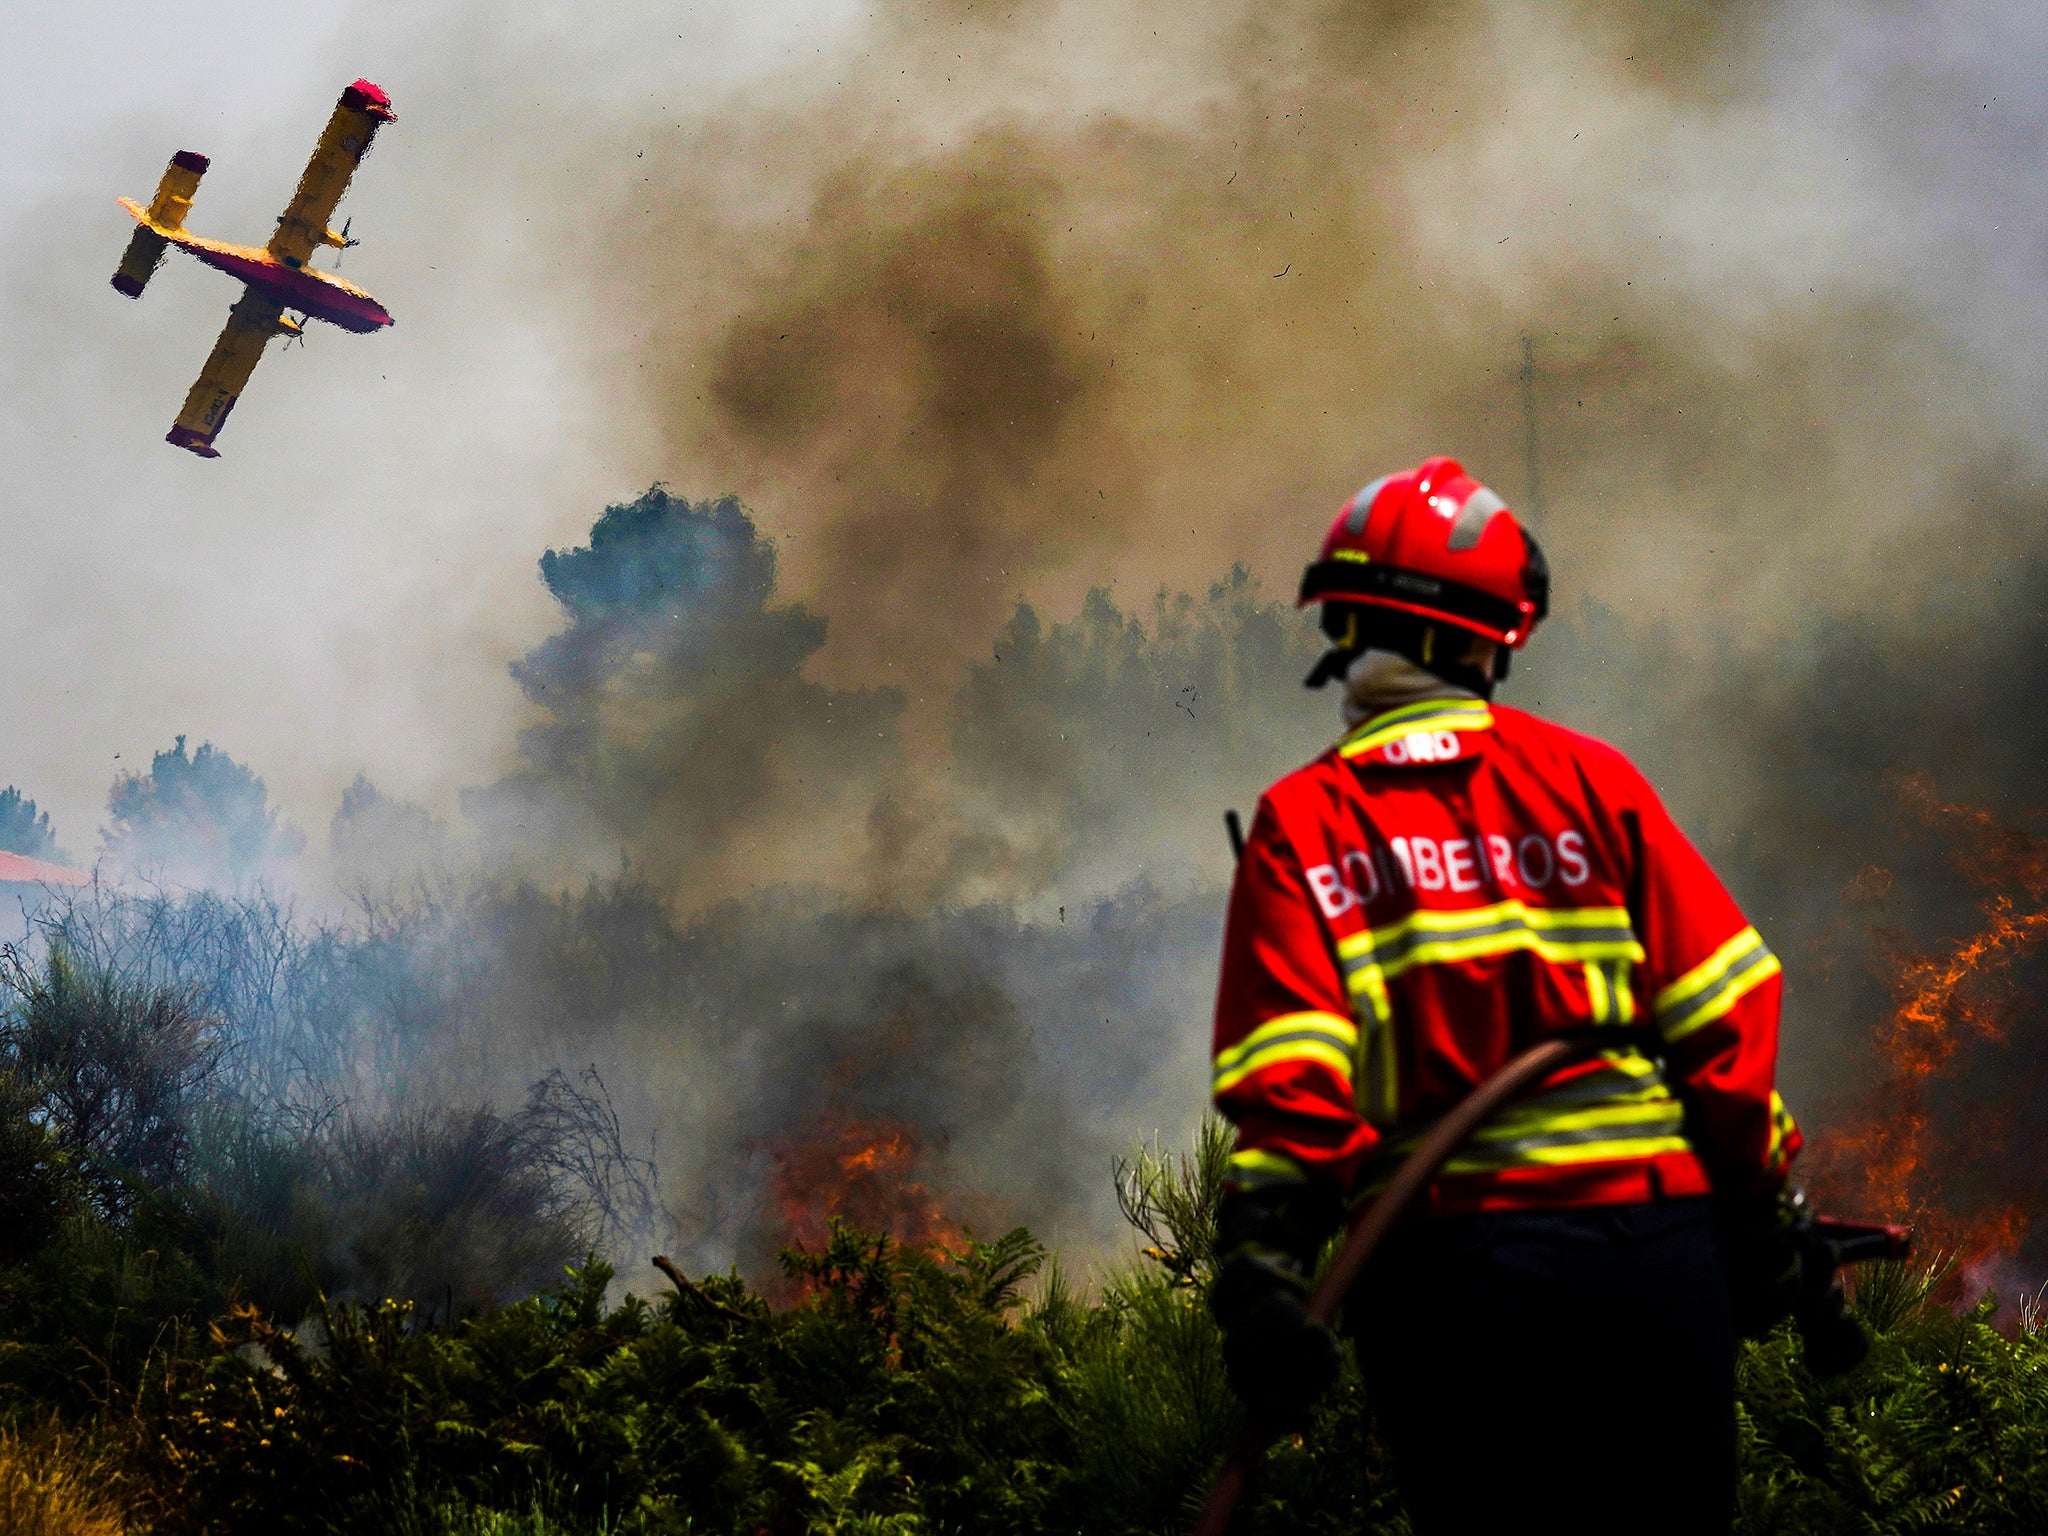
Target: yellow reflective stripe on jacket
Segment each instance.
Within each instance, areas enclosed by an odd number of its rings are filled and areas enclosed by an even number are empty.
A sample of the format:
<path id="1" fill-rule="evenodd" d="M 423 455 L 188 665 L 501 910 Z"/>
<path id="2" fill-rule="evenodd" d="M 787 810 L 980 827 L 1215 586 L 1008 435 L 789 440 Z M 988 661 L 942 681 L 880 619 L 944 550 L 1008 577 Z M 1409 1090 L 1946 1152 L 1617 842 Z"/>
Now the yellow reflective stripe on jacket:
<path id="1" fill-rule="evenodd" d="M 1435 699 L 1404 706 L 1372 717 L 1338 743 L 1337 752 L 1346 759 L 1361 755 L 1414 732 L 1428 730 L 1471 731 L 1491 729 L 1495 721 L 1485 700 L 1451 700 Z"/>
<path id="2" fill-rule="evenodd" d="M 1795 1128 L 1795 1122 L 1779 1093 L 1774 1088 L 1770 1095 L 1771 1125 L 1764 1166 L 1774 1173 L 1783 1168 L 1786 1158 L 1787 1144 Z"/>
<path id="3" fill-rule="evenodd" d="M 1675 1121 L 1672 1127 L 1659 1133 L 1647 1127 L 1642 1134 L 1627 1137 L 1610 1128 L 1580 1137 L 1560 1138 L 1559 1144 L 1521 1149 L 1503 1149 L 1489 1154 L 1488 1149 L 1470 1148 L 1447 1161 L 1442 1170 L 1445 1177 L 1501 1171 L 1518 1166 L 1567 1166 L 1581 1163 L 1632 1160 L 1693 1150 Z"/>
<path id="4" fill-rule="evenodd" d="M 1225 1178 L 1226 1183 L 1241 1188 L 1254 1188 L 1285 1183 L 1305 1182 L 1307 1174 L 1295 1160 L 1283 1154 L 1266 1150 L 1241 1148 L 1232 1152 L 1227 1162 Z"/>
<path id="5" fill-rule="evenodd" d="M 1361 1020 L 1384 1026 L 1392 1021 L 1391 999 L 1386 988 L 1386 976 L 1374 961 L 1369 942 L 1370 934 L 1361 934 L 1339 941 L 1339 967 L 1355 1012 Z"/>
<path id="6" fill-rule="evenodd" d="M 1655 1063 L 1633 1053 L 1611 1052 L 1601 1054 L 1602 1070 L 1583 1075 L 1537 1097 L 1510 1106 L 1478 1130 L 1442 1168 L 1445 1175 L 1491 1173 L 1522 1166 L 1549 1166 L 1628 1159 L 1691 1150 L 1684 1132 L 1684 1110 L 1663 1079 Z M 1393 1167 L 1421 1138 L 1419 1133 L 1391 1142 L 1378 1164 L 1383 1171 L 1363 1187 L 1368 1195 L 1383 1186 Z"/>
<path id="7" fill-rule="evenodd" d="M 1358 1040 L 1357 1028 L 1351 1021 L 1330 1013 L 1310 1011 L 1278 1016 L 1260 1025 L 1242 1040 L 1220 1052 L 1214 1062 L 1213 1094 L 1221 1095 L 1251 1073 L 1283 1062 L 1301 1060 L 1318 1062 L 1333 1069 L 1349 1089 L 1352 1055 Z"/>
<path id="8" fill-rule="evenodd" d="M 1342 938 L 1337 945 L 1340 969 L 1353 1000 L 1371 1009 L 1371 1016 L 1383 1021 L 1392 1016 L 1385 982 L 1416 966 L 1490 957 L 1526 949 L 1553 963 L 1639 962 L 1645 957 L 1625 907 L 1541 908 L 1512 899 L 1465 911 L 1419 909 L 1391 924 Z M 1626 970 L 1610 969 L 1603 975 L 1608 991 L 1627 995 Z M 1608 1013 L 1634 1015 L 1632 996 L 1606 1005 Z"/>
<path id="9" fill-rule="evenodd" d="M 1531 907 L 1516 898 L 1483 907 L 1463 910 L 1418 909 L 1391 924 L 1345 938 L 1338 943 L 1340 958 L 1370 958 L 1389 979 L 1417 966 L 1528 949 L 1553 962 L 1619 959 L 1640 961 L 1645 954 L 1634 933 L 1627 910 L 1621 907 L 1552 908 Z"/>
<path id="10" fill-rule="evenodd" d="M 1545 1146 L 1579 1145 L 1604 1138 L 1586 1134 L 1595 1131 L 1623 1131 L 1631 1139 L 1652 1134 L 1676 1134 L 1682 1127 L 1683 1107 L 1669 1089 L 1655 1063 L 1631 1053 L 1603 1052 L 1601 1070 L 1587 1073 L 1530 1100 L 1507 1106 L 1468 1138 L 1468 1147 L 1516 1150 Z"/>
<path id="11" fill-rule="evenodd" d="M 1779 963 L 1753 927 L 1746 927 L 1704 960 L 1656 994 L 1653 1010 L 1655 1022 L 1666 1041 L 1674 1043 L 1729 1012 L 1741 998 L 1781 969 Z"/>
<path id="12" fill-rule="evenodd" d="M 1355 1091 L 1355 1107 L 1368 1122 L 1381 1129 L 1393 1127 L 1398 1115 L 1399 1091 L 1398 1052 L 1394 1024 L 1390 1018 L 1363 1018 L 1359 1041 Z"/>
<path id="13" fill-rule="evenodd" d="M 1583 969 L 1592 1023 L 1628 1025 L 1635 1020 L 1636 1010 L 1630 979 L 1630 961 L 1624 958 L 1584 962 Z"/>

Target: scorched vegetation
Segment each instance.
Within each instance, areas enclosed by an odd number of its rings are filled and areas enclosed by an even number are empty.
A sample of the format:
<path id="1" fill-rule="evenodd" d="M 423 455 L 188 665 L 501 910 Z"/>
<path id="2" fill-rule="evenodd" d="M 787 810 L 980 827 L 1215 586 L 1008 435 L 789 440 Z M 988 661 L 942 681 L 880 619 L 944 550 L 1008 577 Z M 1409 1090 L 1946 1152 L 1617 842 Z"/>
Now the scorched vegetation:
<path id="1" fill-rule="evenodd" d="M 549 1078 L 514 1112 L 393 1107 L 377 1115 L 264 1088 L 266 1070 L 165 959 L 171 943 L 226 943 L 224 931 L 130 908 L 119 922 L 57 924 L 39 951 L 9 956 L 0 1060 L 0 1529 L 43 1532 L 744 1533 L 1164 1533 L 1182 1529 L 1237 1421 L 1206 1308 L 1208 1216 L 1225 1142 L 1212 1125 L 1187 1155 L 1140 1150 L 1116 1169 L 1117 1197 L 1140 1245 L 1127 1267 L 1079 1285 L 1027 1231 L 907 1246 L 834 1222 L 820 1240 L 782 1253 L 772 1302 L 734 1273 L 694 1277 L 645 1255 L 624 1278 L 588 1251 L 621 1248 L 653 1173 L 624 1150 L 598 1083 Z M 1744 1352 L 1742 1530 L 1747 1532 L 2040 1531 L 2048 1523 L 2048 1340 L 2031 1311 L 2000 1331 L 1989 1300 L 1961 1313 L 1936 1301 L 1939 1273 L 1892 1269 L 1865 1277 L 1860 1306 L 1879 1338 L 1869 1365 L 1843 1381 L 1816 1383 L 1783 1333 Z M 1307 1533 L 1405 1530 L 1401 1504 L 1356 1380 L 1345 1380 L 1307 1435 L 1270 1458 L 1250 1529 Z"/>

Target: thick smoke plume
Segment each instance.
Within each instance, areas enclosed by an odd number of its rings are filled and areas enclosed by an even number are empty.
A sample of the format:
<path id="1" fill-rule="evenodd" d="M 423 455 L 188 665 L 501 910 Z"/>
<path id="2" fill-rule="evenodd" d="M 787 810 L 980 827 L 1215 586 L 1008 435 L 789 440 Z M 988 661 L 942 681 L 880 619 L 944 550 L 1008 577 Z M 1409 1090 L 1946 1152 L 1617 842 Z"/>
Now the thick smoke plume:
<path id="1" fill-rule="evenodd" d="M 1149 1129 L 1184 1130 L 1202 1098 L 1205 1017 L 1226 859 L 1216 815 L 1325 743 L 1332 711 L 1296 686 L 1313 638 L 1283 601 L 1328 512 L 1371 475 L 1449 450 L 1537 522 L 1560 578 L 1558 607 L 1506 694 L 1616 740 L 1642 760 L 1788 963 L 1787 1094 L 1822 1141 L 1884 1091 L 1900 954 L 1937 955 L 1982 927 L 1984 899 L 1898 785 L 1924 772 L 1938 795 L 2024 827 L 2040 808 L 2043 341 L 2033 171 L 2044 159 L 2039 22 L 1986 9 L 1937 21 L 1829 7 L 1339 3 L 888 7 L 737 83 L 670 85 L 630 13 L 583 52 L 424 48 L 401 102 L 462 102 L 387 170 L 416 225 L 458 232 L 475 292 L 548 313 L 559 455 L 608 489 L 473 490 L 493 552 L 455 605 L 517 618 L 432 633 L 419 697 L 456 700 L 441 655 L 506 657 L 523 731 L 483 770 L 490 733 L 447 704 L 445 732 L 405 733 L 383 761 L 453 763 L 432 813 L 374 789 L 351 740 L 322 771 L 350 789 L 329 862 L 370 900 L 349 1038 L 425 1092 L 508 1100 L 547 1068 L 598 1061 L 637 1134 L 659 1129 L 670 1214 L 703 1259 L 762 1251 L 792 1170 L 861 1156 L 860 1125 L 955 1216 L 1104 1228 L 1107 1155 Z M 1948 1055 L 1929 1114 L 1957 1121 L 2027 1078 L 1977 1046 Z M 1976 1163 L 1930 1194 L 1970 1215 L 2021 1199 Z M 423 281 L 414 296 L 432 346 L 471 359 L 446 295 Z M 2022 986 L 2000 1049 L 2037 1049 Z M 2029 1118 L 2007 1119 L 2015 1167 L 2041 1162 Z M 449 457 L 404 424 L 414 468 Z M 277 783 L 288 775 L 259 750 L 223 739 Z"/>
<path id="2" fill-rule="evenodd" d="M 982 651 L 1016 591 L 1091 585 L 1099 571 L 1191 587 L 1240 558 L 1277 575 L 1298 567 L 1318 515 L 1375 472 L 1449 446 L 1518 502 L 1527 490 L 1520 344 L 1532 341 L 1532 399 L 1564 596 L 1618 588 L 1678 622 L 1775 630 L 1810 607 L 1848 611 L 1896 582 L 1894 555 L 1958 521 L 1953 475 L 1996 440 L 2003 411 L 1897 269 L 1917 253 L 1880 230 L 1886 188 L 1822 168 L 1825 142 L 1769 143 L 1762 130 L 1801 111 L 1772 73 L 1790 39 L 1744 11 L 1619 7 L 1562 27 L 1547 7 L 1451 4 L 1419 12 L 1305 3 L 1185 10 L 1153 41 L 1146 8 L 904 20 L 860 59 L 838 59 L 793 100 L 744 101 L 650 139 L 648 181 L 664 190 L 620 220 L 595 289 L 634 327 L 639 407 L 669 440 L 673 471 L 735 485 L 789 543 L 797 587 L 842 624 L 826 659 L 851 674 L 931 684 Z M 1149 53 L 1175 83 L 1105 91 L 1088 73 L 1141 65 Z"/>
<path id="3" fill-rule="evenodd" d="M 1179 1082 L 1203 1053 L 1202 1019 L 1220 908 L 1192 850 L 1152 865 L 1145 858 L 1200 825 L 1219 851 L 1221 798 L 1277 772 L 1291 746 L 1271 725 L 1302 706 L 1297 681 L 1315 646 L 1240 570 L 1198 599 L 1161 600 L 1141 620 L 1098 591 L 1073 621 L 1048 625 L 1021 605 L 947 706 L 946 773 L 918 764 L 895 729 L 903 701 L 893 690 L 834 690 L 801 677 L 826 627 L 777 593 L 774 555 L 737 502 L 691 503 L 659 489 L 598 519 L 588 546 L 550 553 L 541 570 L 568 623 L 518 667 L 541 715 L 527 738 L 528 766 L 468 800 L 493 882 L 464 905 L 401 917 L 393 938 L 441 957 L 454 975 L 412 1044 L 414 1068 L 474 1093 L 567 1051 L 599 1061 L 641 1125 L 660 1126 L 681 1240 L 694 1253 L 760 1255 L 792 1236 L 813 1237 L 832 1213 L 926 1235 L 935 1224 L 1053 1222 L 1090 1242 L 1110 1219 L 1103 1172 L 1142 1116 L 1186 1120 L 1197 1106 Z M 558 866 L 594 840 L 611 840 L 626 869 L 570 898 L 505 883 L 509 872 Z M 878 868 L 899 878 L 848 887 L 846 875 Z M 1052 899 L 1062 872 L 1077 872 L 1075 900 Z"/>
<path id="4" fill-rule="evenodd" d="M 1299 694 L 1312 636 L 1239 570 L 1207 591 L 1127 614 L 1103 591 L 1058 624 L 1021 605 L 949 706 L 948 775 L 914 764 L 894 726 L 902 704 L 890 690 L 838 690 L 801 677 L 827 627 L 778 593 L 774 553 L 736 501 L 692 503 L 658 488 L 597 518 L 587 545 L 547 553 L 541 570 L 564 624 L 517 665 L 537 709 L 522 768 L 470 795 L 459 831 L 358 779 L 332 822 L 328 866 L 355 892 L 356 912 L 324 920 L 256 898 L 84 896 L 44 923 L 71 950 L 194 999 L 230 1043 L 238 1091 L 264 1115 L 366 1128 L 319 1146 L 347 1165 L 334 1223 L 344 1272 L 420 1289 L 390 1234 L 416 1229 L 433 1276 L 481 1253 L 494 1220 L 561 1186 L 558 1145 L 592 1142 L 552 1135 L 553 1084 L 586 1069 L 604 1088 L 611 1163 L 658 1165 L 663 1207 L 590 1226 L 591 1200 L 617 1203 L 604 1176 L 569 1181 L 557 1230 L 579 1222 L 640 1271 L 648 1242 L 714 1268 L 737 1260 L 762 1273 L 780 1243 L 815 1240 L 835 1216 L 923 1239 L 1034 1222 L 1089 1250 L 1116 1229 L 1107 1169 L 1136 1134 L 1195 1115 L 1221 901 L 1195 853 L 1147 861 L 1198 824 L 1220 854 L 1222 798 L 1270 776 L 1313 741 L 1268 730 L 1285 709 L 1320 716 Z M 870 850 L 904 836 L 904 803 L 927 806 L 953 850 L 912 885 L 849 887 L 835 878 L 865 865 L 908 866 Z M 116 787 L 115 807 L 166 803 L 202 759 L 180 748 Z M 164 812 L 152 846 L 205 851 L 219 816 Z M 238 764 L 223 779 L 239 825 L 270 826 L 259 783 Z M 398 1194 L 445 1183 L 446 1219 L 427 1227 Z M 618 861 L 584 878 L 563 878 L 592 847 L 610 845 Z M 506 1190 L 472 1215 L 457 1194 L 494 1179 Z M 510 1239 L 498 1270 L 524 1277 L 536 1261 Z M 774 887 L 754 870 L 773 851 L 794 861 Z M 504 1166 L 534 1149 L 544 1165 L 518 1178 Z M 1053 887 L 1061 871 L 1079 871 L 1072 900 Z"/>
<path id="5" fill-rule="evenodd" d="M 1502 4 L 1400 8 L 1305 3 L 1257 9 L 906 13 L 810 79 L 649 136 L 649 188 L 617 222 L 593 291 L 633 324 L 631 403 L 667 444 L 673 472 L 739 488 L 781 538 L 791 587 L 835 625 L 807 675 L 904 690 L 904 761 L 834 885 L 942 905 L 961 890 L 1037 904 L 1170 854 L 1200 860 L 1215 804 L 1250 793 L 1111 725 L 1056 689 L 978 713 L 1018 590 L 1074 598 L 1104 572 L 1194 589 L 1236 559 L 1284 579 L 1306 553 L 1322 513 L 1367 476 L 1448 447 L 1537 518 L 1561 576 L 1560 614 L 1509 692 L 1617 739 L 1642 758 L 1788 958 L 1795 984 L 1786 1078 L 1819 1132 L 1879 1076 L 1897 943 L 1937 944 L 1975 914 L 1894 789 L 1907 768 L 2009 816 L 2039 809 L 2037 751 L 2001 698 L 2025 686 L 2034 609 L 1995 568 L 2037 547 L 2039 387 L 1961 288 L 1992 259 L 1925 212 L 1969 149 L 1953 124 L 1908 154 L 1860 86 L 1825 99 L 1809 83 L 1879 59 L 1911 73 L 1912 43 L 1848 16 L 1617 6 L 1561 23 L 1553 8 Z M 1204 729 L 1260 735 L 1276 766 L 1313 748 L 1305 718 L 1245 691 Z M 1881 917 L 1914 938 L 1872 941 L 1870 909 L 1843 896 L 1871 866 L 1899 872 Z M 2007 135 L 2039 137 L 2030 108 Z"/>

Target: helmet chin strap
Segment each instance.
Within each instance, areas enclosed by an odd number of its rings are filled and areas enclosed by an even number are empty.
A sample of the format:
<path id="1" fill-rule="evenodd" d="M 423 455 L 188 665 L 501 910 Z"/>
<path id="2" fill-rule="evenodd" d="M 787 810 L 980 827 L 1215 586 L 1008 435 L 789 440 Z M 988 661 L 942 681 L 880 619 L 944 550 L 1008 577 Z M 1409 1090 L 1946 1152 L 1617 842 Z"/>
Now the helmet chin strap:
<path id="1" fill-rule="evenodd" d="M 1360 652 L 1335 646 L 1320 657 L 1304 680 L 1304 686 L 1311 690 L 1319 690 L 1332 680 L 1344 677 Z"/>
<path id="2" fill-rule="evenodd" d="M 1345 676 L 1361 649 L 1359 638 L 1359 609 L 1354 605 L 1324 603 L 1319 620 L 1324 631 L 1336 643 L 1316 663 L 1304 680 L 1304 687 L 1318 691 L 1331 680 Z"/>
<path id="3" fill-rule="evenodd" d="M 1460 627 L 1392 610 L 1332 602 L 1323 605 L 1322 627 L 1335 643 L 1304 679 L 1306 688 L 1318 689 L 1335 678 L 1347 678 L 1354 663 L 1367 651 L 1391 652 L 1455 688 L 1476 697 L 1491 699 L 1496 682 L 1507 674 L 1508 649 Z"/>

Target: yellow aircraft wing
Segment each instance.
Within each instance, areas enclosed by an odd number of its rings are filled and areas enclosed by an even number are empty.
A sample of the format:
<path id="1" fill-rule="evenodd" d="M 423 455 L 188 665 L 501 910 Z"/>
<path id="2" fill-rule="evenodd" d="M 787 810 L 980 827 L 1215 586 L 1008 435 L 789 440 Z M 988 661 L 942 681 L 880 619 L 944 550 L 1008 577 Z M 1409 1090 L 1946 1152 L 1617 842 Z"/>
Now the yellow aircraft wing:
<path id="1" fill-rule="evenodd" d="M 329 220 L 380 124 L 396 119 L 387 96 L 368 81 L 358 80 L 343 92 L 313 154 L 267 248 L 270 254 L 292 267 L 302 266 L 319 245 L 342 246 L 345 241 L 329 227 Z"/>
<path id="2" fill-rule="evenodd" d="M 228 319 L 166 440 L 208 458 L 220 456 L 211 445 L 254 370 L 270 337 L 293 328 L 284 322 L 281 304 L 248 288 L 232 308 Z"/>

